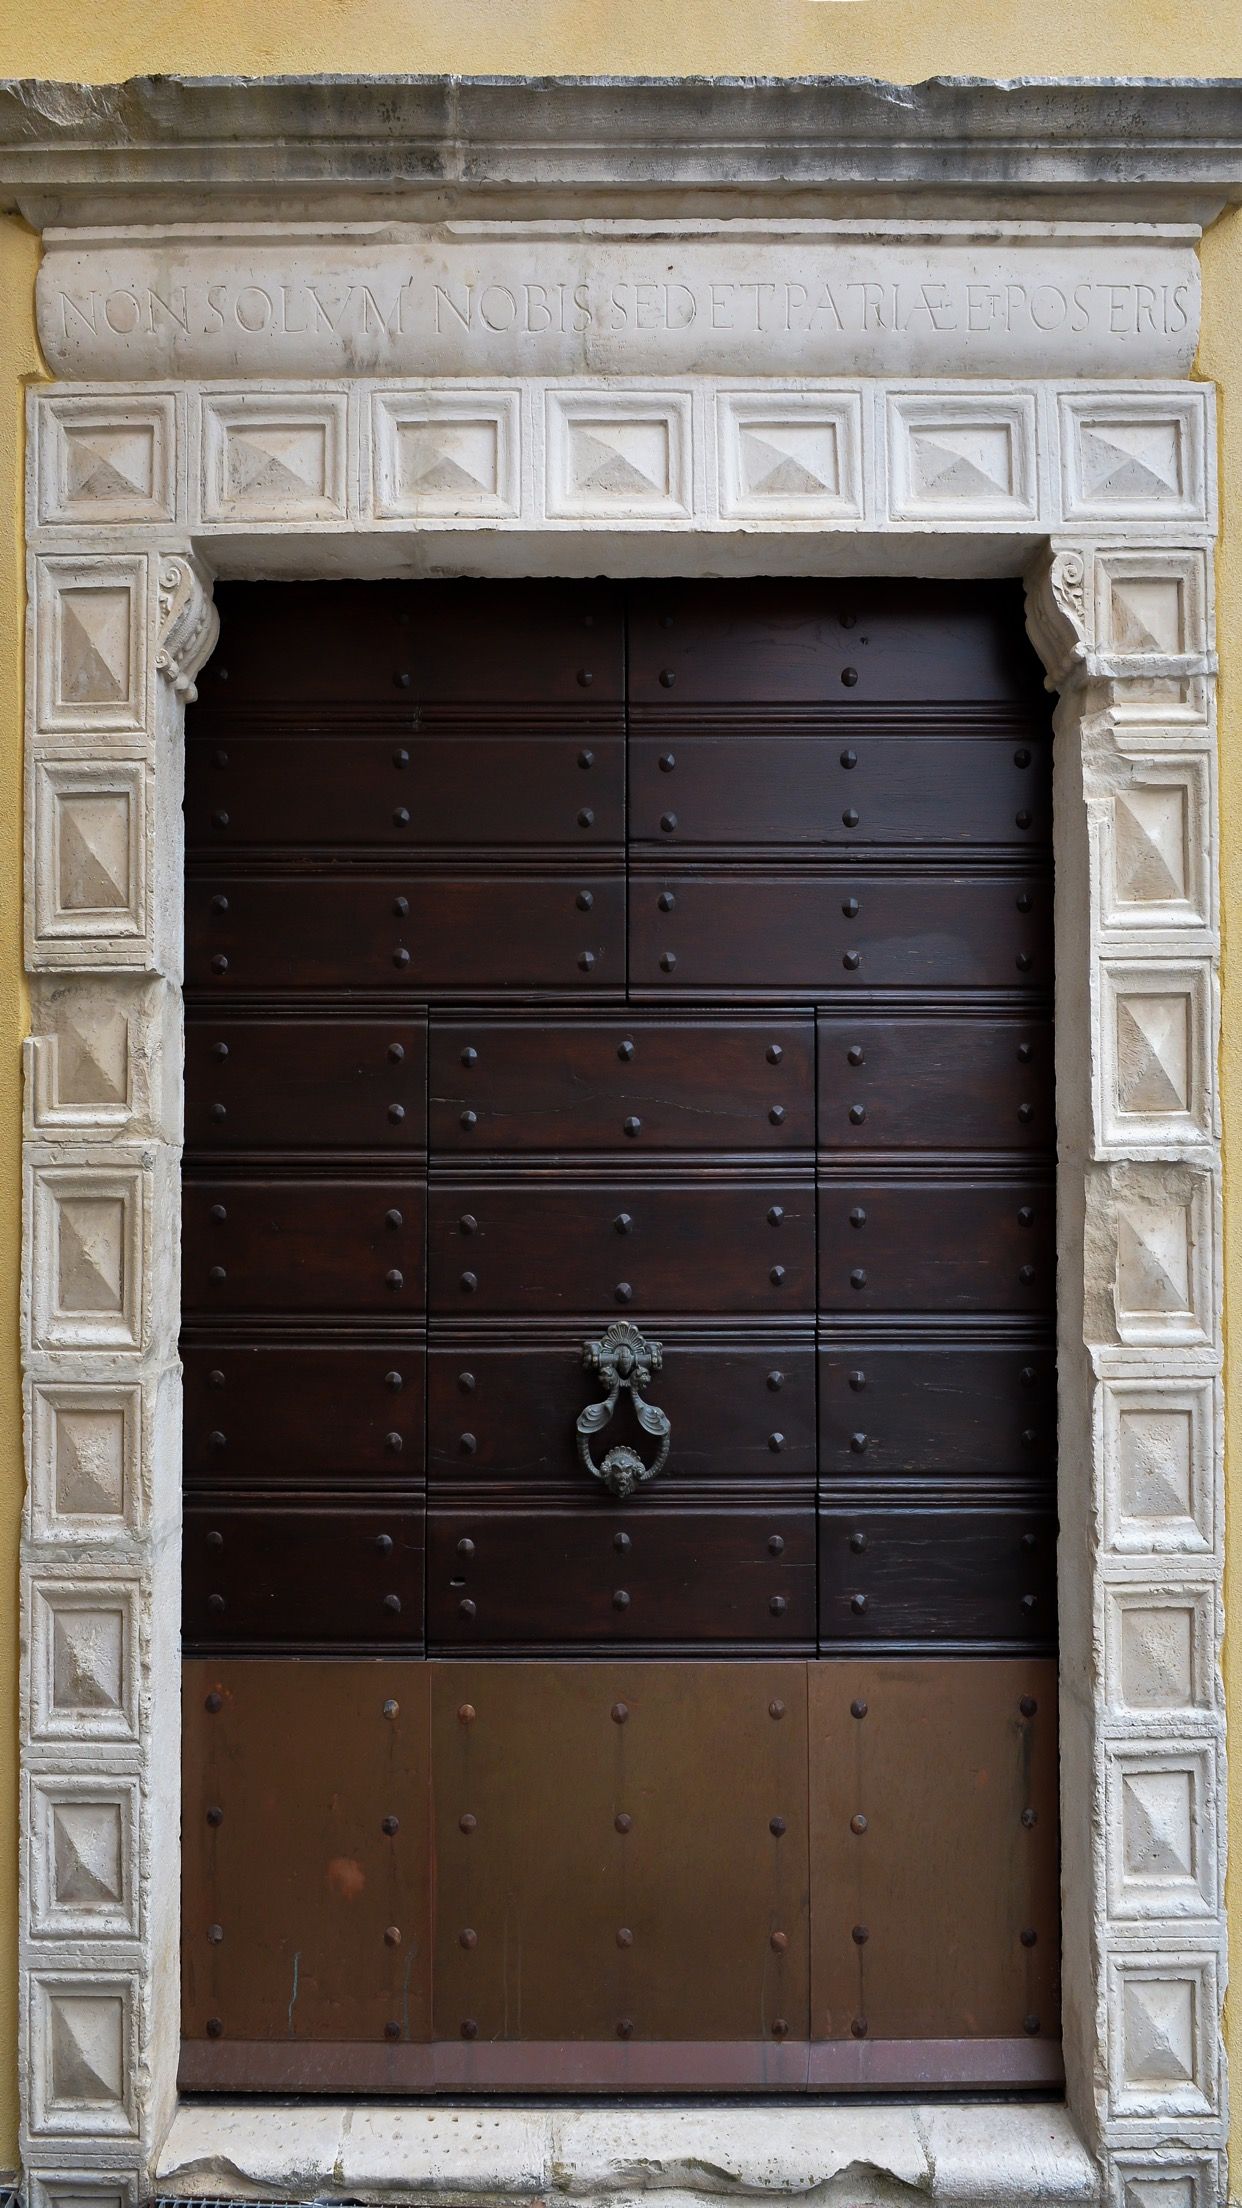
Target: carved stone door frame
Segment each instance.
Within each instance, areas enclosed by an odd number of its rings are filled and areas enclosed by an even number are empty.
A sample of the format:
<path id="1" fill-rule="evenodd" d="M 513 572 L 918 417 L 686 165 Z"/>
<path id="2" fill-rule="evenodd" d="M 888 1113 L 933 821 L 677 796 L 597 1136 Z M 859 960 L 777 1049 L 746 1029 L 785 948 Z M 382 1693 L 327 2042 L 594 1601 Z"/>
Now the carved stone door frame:
<path id="1" fill-rule="evenodd" d="M 1216 1058 L 1217 859 L 1212 588 L 1214 441 L 1212 391 L 1187 382 L 525 377 L 47 384 L 30 395 L 27 950 L 33 1009 L 26 1098 L 24 1319 L 29 1487 L 23 1562 L 22 2148 L 36 2208 L 131 2208 L 159 2178 L 164 2190 L 338 2190 L 603 2196 L 641 2183 L 689 2200 L 703 2161 L 735 2155 L 739 2190 L 795 2189 L 861 2159 L 944 2198 L 1084 2200 L 1100 2185 L 1120 2208 L 1208 2208 L 1224 2187 L 1220 1401 L 1220 1209 Z M 178 1361 L 183 711 L 216 636 L 213 575 L 418 572 L 912 572 L 1025 574 L 1029 629 L 1057 695 L 1055 772 L 1065 2041 L 1069 2122 L 1055 2110 L 634 2112 L 496 2110 L 488 2147 L 418 2110 L 376 2112 L 177 2109 L 180 1390 Z M 479 487 L 429 511 L 409 459 L 447 436 L 461 465 L 466 424 Z M 807 463 L 757 489 L 744 441 L 759 427 Z M 584 482 L 573 444 L 583 425 L 630 457 L 614 481 Z M 966 431 L 977 462 L 948 507 L 921 452 L 960 452 Z M 837 452 L 836 492 L 809 467 L 818 438 Z"/>

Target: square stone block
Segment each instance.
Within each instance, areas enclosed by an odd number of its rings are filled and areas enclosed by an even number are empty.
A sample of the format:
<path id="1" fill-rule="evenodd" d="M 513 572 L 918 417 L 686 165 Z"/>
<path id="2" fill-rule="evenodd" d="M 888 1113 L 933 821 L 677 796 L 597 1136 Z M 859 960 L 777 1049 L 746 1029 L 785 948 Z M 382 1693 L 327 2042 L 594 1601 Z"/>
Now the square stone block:
<path id="1" fill-rule="evenodd" d="M 140 1883 L 137 1854 L 140 1801 L 136 1778 L 94 1776 L 49 1776 L 36 1772 L 29 1780 L 27 1843 L 32 1936 L 39 1937 L 81 1938 L 101 1936 L 138 1937 Z"/>
<path id="2" fill-rule="evenodd" d="M 104 2169 L 75 2171 L 59 2168 L 27 2167 L 24 2173 L 24 2192 L 29 2208 L 138 2208 L 146 2193 L 145 2176 L 138 2168 L 128 2171 L 110 2166 Z"/>
<path id="3" fill-rule="evenodd" d="M 76 2134 L 133 2135 L 136 2130 L 133 2090 L 136 1989 L 130 1973 L 101 1971 L 87 1974 L 34 1972 L 29 1983 L 30 2129 L 34 2136 Z"/>
<path id="4" fill-rule="evenodd" d="M 224 393 L 208 390 L 202 394 L 202 516 L 205 523 L 271 524 L 342 521 L 347 517 L 347 398 L 345 392 L 309 388 L 280 391 L 265 389 Z"/>
<path id="5" fill-rule="evenodd" d="M 1215 2208 L 1228 2197 L 1222 2157 L 1214 2153 L 1196 2154 L 1171 2143 L 1144 2153 L 1119 2153 L 1112 2158 L 1110 2208 Z"/>
<path id="6" fill-rule="evenodd" d="M 134 964 L 146 960 L 147 910 L 148 767 L 140 760 L 105 759 L 89 761 L 37 758 L 32 763 L 34 804 L 33 897 L 30 949 L 31 964 L 42 967 L 99 961 Z"/>
<path id="7" fill-rule="evenodd" d="M 1215 1384 L 1210 1378 L 1111 1379 L 1101 1383 L 1105 1543 L 1114 1553 L 1132 1555 L 1177 1552 L 1208 1555 L 1215 1544 L 1217 1463 Z"/>
<path id="8" fill-rule="evenodd" d="M 59 1580 L 42 1577 L 31 1585 L 29 1600 L 31 1644 L 30 1676 L 31 1738 L 41 1741 L 128 1742 L 138 1738 L 138 1692 L 139 1660 L 137 1622 L 138 1585 L 132 1580 Z"/>
<path id="9" fill-rule="evenodd" d="M 1203 1174 L 1135 1165 L 1125 1176 L 1117 1196 L 1114 1215 L 1115 1248 L 1114 1307 L 1119 1339 L 1127 1344 L 1206 1343 L 1213 1337 L 1214 1246 L 1211 1184 Z"/>
<path id="10" fill-rule="evenodd" d="M 721 517 L 754 517 L 790 525 L 815 521 L 860 521 L 863 517 L 863 415 L 861 395 L 855 391 L 832 392 L 801 388 L 725 391 L 716 397 Z"/>
<path id="11" fill-rule="evenodd" d="M 1146 1147 L 1163 1153 L 1211 1143 L 1216 1131 L 1211 966 L 1207 960 L 1174 964 L 1106 960 L 1101 963 L 1102 1019 L 1097 1137 L 1101 1148 L 1133 1155 Z"/>
<path id="12" fill-rule="evenodd" d="M 889 519 L 895 523 L 917 519 L 936 527 L 961 523 L 1036 522 L 1039 506 L 1036 397 L 1031 391 L 999 395 L 961 391 L 914 393 L 898 391 L 886 395 Z"/>
<path id="13" fill-rule="evenodd" d="M 146 1248 L 147 1180 L 142 1171 L 103 1164 L 97 1167 L 49 1166 L 36 1168 L 31 1175 L 30 1200 L 33 1229 L 27 1261 L 30 1269 L 31 1347 L 40 1350 L 78 1348 L 136 1349 L 142 1346 L 144 1314 L 144 1260 Z"/>
<path id="14" fill-rule="evenodd" d="M 1205 1953 L 1155 1955 L 1144 1953 L 1113 1956 L 1108 1966 L 1111 2110 L 1115 2117 L 1201 2117 L 1214 2115 L 1218 2101 L 1216 2041 L 1217 2019 L 1215 1958 Z"/>
<path id="15" fill-rule="evenodd" d="M 1201 660 L 1212 649 L 1213 629 L 1210 576 L 1205 554 L 1198 550 L 1103 549 L 1096 555 L 1092 620 L 1096 649 L 1124 683 L 1125 720 L 1151 730 L 1148 741 L 1155 743 L 1162 723 L 1198 725 L 1206 732 L 1207 694 Z"/>
<path id="16" fill-rule="evenodd" d="M 1106 1776 L 1109 1914 L 1117 1920 L 1152 1920 L 1164 1917 L 1210 1918 L 1218 1904 L 1216 1830 L 1218 1813 L 1215 1747 L 1209 1743 L 1186 1747 L 1128 1743 L 1108 1748 Z"/>
<path id="17" fill-rule="evenodd" d="M 43 555 L 33 563 L 37 642 L 36 722 L 39 731 L 53 733 L 144 732 L 148 706 L 148 565 L 144 555 Z"/>
<path id="18" fill-rule="evenodd" d="M 176 398 L 172 392 L 123 391 L 116 394 L 36 394 L 33 419 L 37 441 L 38 519 L 43 526 L 171 523 L 177 518 L 176 471 Z"/>
<path id="19" fill-rule="evenodd" d="M 1100 824 L 1100 922 L 1108 930 L 1211 928 L 1214 921 L 1211 891 L 1211 790 L 1209 761 L 1193 757 L 1176 762 L 1131 755 L 1129 781 L 1108 793 Z"/>
<path id="20" fill-rule="evenodd" d="M 1204 390 L 1154 387 L 1127 391 L 1063 393 L 1059 401 L 1062 453 L 1062 522 L 1135 522 L 1145 529 L 1165 521 L 1207 525 L 1210 519 L 1205 457 L 1210 395 Z"/>
<path id="21" fill-rule="evenodd" d="M 141 1504 L 142 1390 L 137 1383 L 35 1383 L 30 1392 L 31 1450 L 30 1504 L 32 1533 L 41 1540 L 119 1537 L 134 1529 Z"/>
<path id="22" fill-rule="evenodd" d="M 417 518 L 469 521 L 485 518 L 518 519 L 521 506 L 521 399 L 518 392 L 431 387 L 413 390 L 383 390 L 373 395 L 371 442 L 374 510 L 380 519 Z"/>
<path id="23" fill-rule="evenodd" d="M 1150 1585 L 1110 1584 L 1105 1591 L 1108 1707 L 1117 1714 L 1161 1724 L 1174 1713 L 1207 1715 L 1214 1710 L 1217 1682 L 1213 1664 L 1214 1637 L 1213 1598 L 1211 1587 L 1200 1583 Z"/>
<path id="24" fill-rule="evenodd" d="M 689 393 L 636 391 L 605 387 L 598 392 L 550 390 L 545 394 L 546 510 L 550 519 L 689 520 L 692 512 L 692 419 Z"/>

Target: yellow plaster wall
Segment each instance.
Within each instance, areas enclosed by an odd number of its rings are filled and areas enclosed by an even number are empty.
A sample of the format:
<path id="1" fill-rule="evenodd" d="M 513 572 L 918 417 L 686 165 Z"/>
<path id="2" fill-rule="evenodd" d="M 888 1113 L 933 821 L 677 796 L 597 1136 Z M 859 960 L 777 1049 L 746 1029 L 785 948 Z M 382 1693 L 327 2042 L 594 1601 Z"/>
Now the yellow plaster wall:
<path id="1" fill-rule="evenodd" d="M 847 73 L 911 82 L 930 75 L 1230 75 L 1242 73 L 1242 11 L 1233 0 L 1045 0 L 1024 10 L 1005 0 L 777 0 L 449 0 L 200 0 L 168 0 L 156 10 L 117 0 L 103 8 L 89 0 L 4 0 L 0 10 L 0 73 L 102 82 L 145 73 L 237 74 L 426 72 L 673 75 Z"/>
<path id="2" fill-rule="evenodd" d="M 17 2018 L 16 1955 L 17 1797 L 17 1558 L 23 1490 L 18 1329 L 20 1222 L 21 1041 L 29 1024 L 21 951 L 23 652 L 24 606 L 22 524 L 24 388 L 41 371 L 33 318 L 33 285 L 38 256 L 37 239 L 17 220 L 1 219 L 0 229 L 0 402 L 0 1621 L 0 1840 L 0 2108 L 0 2165 L 16 2160 L 17 2092 L 14 2050 Z"/>
<path id="3" fill-rule="evenodd" d="M 746 0 L 462 0 L 168 0 L 156 10 L 125 0 L 101 8 L 95 0 L 0 0 L 0 75 L 103 82 L 149 73 L 224 74 L 398 73 L 679 75 L 845 73 L 909 83 L 930 75 L 1242 76 L 1242 7 L 1232 0 L 1056 0 L 1023 11 L 1004 0 Z M 37 245 L 19 222 L 0 220 L 0 683 L 0 1614 L 12 1619 L 22 1488 L 17 1350 L 19 1221 L 20 1039 L 27 1025 L 20 956 L 21 540 L 21 402 L 25 384 L 40 371 L 31 304 Z M 1242 954 L 1227 915 L 1242 908 L 1242 523 L 1242 440 L 1235 431 L 1242 400 L 1242 213 L 1224 218 L 1204 242 L 1205 320 L 1198 372 L 1221 385 L 1223 536 L 1219 568 L 1226 1029 L 1222 1065 L 1227 1160 L 1242 1149 Z M 15 2012 L 16 1632 L 0 1629 L 0 2051 L 0 2165 L 16 2157 Z M 1242 1710 L 1242 1510 L 1230 1519 L 1227 1681 L 1231 1707 Z M 1242 1849 L 1231 1877 L 1236 1983 L 1242 1988 Z M 1242 1263 L 1228 1267 L 1228 1334 L 1242 1341 Z M 1231 1421 L 1232 1461 L 1242 1463 L 1242 1379 Z M 1234 1830 L 1242 1835 L 1242 1756 L 1233 1781 Z M 1230 2024 L 1233 2049 L 1242 2062 L 1242 1990 Z M 1235 2169 L 1242 2168 L 1242 2094 L 1236 2094 Z"/>

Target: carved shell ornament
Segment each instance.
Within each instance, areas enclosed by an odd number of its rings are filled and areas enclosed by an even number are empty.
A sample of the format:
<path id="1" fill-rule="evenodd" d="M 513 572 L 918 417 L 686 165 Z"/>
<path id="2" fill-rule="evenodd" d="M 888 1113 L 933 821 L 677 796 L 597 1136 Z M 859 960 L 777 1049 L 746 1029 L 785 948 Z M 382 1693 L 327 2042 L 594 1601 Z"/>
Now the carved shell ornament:
<path id="1" fill-rule="evenodd" d="M 659 1407 L 646 1401 L 640 1390 L 649 1386 L 652 1375 L 663 1367 L 662 1344 L 646 1338 L 628 1321 L 616 1321 L 599 1339 L 583 1343 L 584 1368 L 597 1376 L 608 1392 L 602 1399 L 584 1408 L 576 1423 L 578 1453 L 583 1466 L 619 1500 L 627 1500 L 639 1486 L 657 1476 L 667 1460 L 671 1439 L 670 1419 Z M 591 1441 L 610 1424 L 623 1394 L 628 1392 L 640 1430 L 659 1444 L 654 1460 L 648 1464 L 636 1447 L 615 1442 L 598 1465 L 592 1453 Z"/>

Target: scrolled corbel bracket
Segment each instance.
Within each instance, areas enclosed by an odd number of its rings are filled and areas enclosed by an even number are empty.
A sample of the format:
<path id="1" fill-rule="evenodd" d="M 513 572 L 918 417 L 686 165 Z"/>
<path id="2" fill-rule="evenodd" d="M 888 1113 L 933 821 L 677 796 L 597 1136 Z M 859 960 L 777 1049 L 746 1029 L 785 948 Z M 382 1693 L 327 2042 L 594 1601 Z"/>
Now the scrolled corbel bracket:
<path id="1" fill-rule="evenodd" d="M 161 556 L 158 577 L 159 622 L 156 649 L 156 667 L 182 701 L 193 704 L 197 696 L 195 678 L 210 655 L 219 635 L 219 618 L 212 598 L 212 578 L 190 554 L 178 553 Z"/>
<path id="2" fill-rule="evenodd" d="M 1053 548 L 1045 552 L 1027 574 L 1025 615 L 1028 634 L 1045 668 L 1045 687 L 1060 692 L 1092 677 L 1088 642 L 1088 555 L 1076 548 Z"/>

